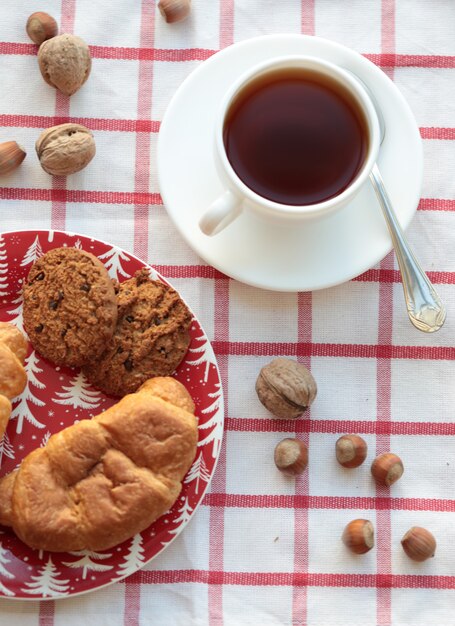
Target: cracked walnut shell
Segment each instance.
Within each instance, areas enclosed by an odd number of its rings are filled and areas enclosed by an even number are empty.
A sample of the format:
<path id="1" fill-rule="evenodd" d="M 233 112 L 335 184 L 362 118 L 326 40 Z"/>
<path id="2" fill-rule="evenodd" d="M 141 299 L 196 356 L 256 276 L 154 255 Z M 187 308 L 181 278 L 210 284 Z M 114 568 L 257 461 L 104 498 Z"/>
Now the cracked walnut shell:
<path id="1" fill-rule="evenodd" d="M 48 173 L 52 175 L 59 175 L 64 176 L 72 174 L 81 170 L 92 160 L 96 152 L 96 148 L 93 136 L 90 130 L 80 124 L 66 123 L 44 130 L 36 142 L 35 148 L 42 167 Z"/>
<path id="2" fill-rule="evenodd" d="M 282 358 L 276 358 L 262 368 L 256 382 L 256 391 L 260 401 L 271 413 L 280 418 L 296 418 L 304 412 L 313 402 L 317 393 L 317 385 L 310 371 L 303 365 L 293 360 Z"/>
<path id="3" fill-rule="evenodd" d="M 41 73 L 46 82 L 66 95 L 71 96 L 85 83 L 90 73 L 91 67 L 91 58 L 89 49 L 86 43 L 79 37 L 69 34 L 63 34 L 47 40 L 42 43 L 38 52 L 38 60 Z"/>

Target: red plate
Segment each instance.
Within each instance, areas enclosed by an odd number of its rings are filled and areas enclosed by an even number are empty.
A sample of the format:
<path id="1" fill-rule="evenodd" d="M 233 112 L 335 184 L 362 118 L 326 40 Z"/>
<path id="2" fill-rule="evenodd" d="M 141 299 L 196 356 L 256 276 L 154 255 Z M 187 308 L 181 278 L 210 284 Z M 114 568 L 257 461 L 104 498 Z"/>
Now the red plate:
<path id="1" fill-rule="evenodd" d="M 222 387 L 215 356 L 209 341 L 198 321 L 193 317 L 190 348 L 174 376 L 186 386 L 194 401 L 199 422 L 199 440 L 196 458 L 184 480 L 181 494 L 172 508 L 147 529 L 124 543 L 102 552 L 52 553 L 30 549 L 7 528 L 0 527 L 0 596 L 15 599 L 47 599 L 71 596 L 94 590 L 120 580 L 138 570 L 167 547 L 184 528 L 202 499 L 215 469 L 222 441 L 224 412 Z M 30 451 L 45 444 L 50 435 L 82 419 L 90 418 L 114 404 L 115 400 L 92 388 L 79 371 L 56 367 L 30 349 L 26 362 L 28 381 L 23 394 L 16 399 L 6 433 L 0 444 L 0 476 L 5 475 L 14 469 Z M 0 320 L 15 323 L 22 331 L 22 284 L 33 262 L 50 249 L 63 246 L 76 247 L 92 253 L 102 260 L 112 277 L 123 281 L 145 266 L 149 268 L 151 277 L 166 282 L 157 272 L 134 256 L 114 246 L 79 235 L 64 232 L 39 230 L 11 232 L 0 235 Z"/>

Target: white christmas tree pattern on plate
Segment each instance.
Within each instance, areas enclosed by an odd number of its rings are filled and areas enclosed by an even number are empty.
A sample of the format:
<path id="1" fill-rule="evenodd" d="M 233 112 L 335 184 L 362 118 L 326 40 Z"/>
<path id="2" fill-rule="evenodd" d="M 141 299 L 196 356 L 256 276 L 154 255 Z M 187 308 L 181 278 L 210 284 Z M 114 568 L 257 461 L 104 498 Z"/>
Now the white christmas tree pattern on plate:
<path id="1" fill-rule="evenodd" d="M 203 333 L 195 339 L 195 343 L 197 343 L 197 347 L 192 347 L 188 350 L 187 361 L 188 365 L 197 366 L 203 364 L 205 365 L 204 376 L 204 382 L 207 382 L 211 365 L 216 366 L 216 359 L 209 341 L 207 337 Z M 193 354 L 195 358 L 190 358 Z"/>
<path id="2" fill-rule="evenodd" d="M 70 552 L 71 555 L 81 556 L 77 561 L 64 562 L 63 565 L 72 568 L 82 568 L 82 578 L 85 579 L 89 570 L 99 572 L 109 571 L 114 566 L 96 562 L 99 560 L 109 559 L 112 555 L 111 553 L 106 554 L 85 550 L 84 551 Z"/>
<path id="3" fill-rule="evenodd" d="M 15 457 L 14 448 L 11 443 L 7 432 L 5 432 L 3 437 L 0 443 L 0 466 L 1 468 L 3 456 L 7 457 L 13 460 Z"/>
<path id="4" fill-rule="evenodd" d="M 205 463 L 202 451 L 200 451 L 196 458 L 193 464 L 184 480 L 185 484 L 195 480 L 195 493 L 197 494 L 199 490 L 199 483 L 201 482 L 208 483 L 210 479 L 210 473 Z"/>
<path id="5" fill-rule="evenodd" d="M 128 278 L 131 276 L 122 268 L 122 261 L 126 262 L 130 260 L 130 257 L 122 251 L 114 247 L 103 254 L 97 256 L 103 262 L 105 266 L 112 278 L 119 279 L 124 278 Z"/>
<path id="6" fill-rule="evenodd" d="M 61 575 L 57 567 L 52 561 L 51 555 L 49 556 L 47 562 L 44 567 L 41 568 L 36 575 L 31 575 L 31 582 L 26 582 L 26 587 L 22 591 L 27 594 L 51 598 L 54 597 L 60 597 L 64 595 L 68 595 L 69 584 L 70 580 L 62 580 Z"/>
<path id="7" fill-rule="evenodd" d="M 3 236 L 0 235 L 0 297 L 6 296 L 8 293 L 8 271 L 7 254 L 5 248 L 5 242 Z"/>
<path id="8" fill-rule="evenodd" d="M 144 565 L 145 559 L 142 535 L 139 533 L 132 538 L 127 552 L 117 571 L 120 580 L 121 579 L 133 573 Z"/>
<path id="9" fill-rule="evenodd" d="M 38 420 L 34 415 L 33 405 L 39 408 L 45 407 L 45 402 L 39 399 L 34 392 L 33 388 L 35 387 L 42 390 L 45 389 L 45 384 L 39 380 L 37 376 L 44 371 L 39 366 L 39 359 L 34 350 L 32 351 L 25 361 L 25 367 L 27 374 L 27 383 L 25 388 L 11 414 L 11 419 L 17 419 L 17 424 L 16 431 L 19 435 L 22 431 L 24 419 L 37 428 L 43 428 L 46 426 Z"/>
<path id="10" fill-rule="evenodd" d="M 182 523 L 186 524 L 189 520 L 194 509 L 190 506 L 188 497 L 184 497 L 183 504 L 178 510 L 179 515 L 173 520 L 178 524 Z M 177 529 L 169 531 L 173 534 L 177 533 L 178 531 Z"/>
<path id="11" fill-rule="evenodd" d="M 63 391 L 57 392 L 53 402 L 58 404 L 71 406 L 75 408 L 92 409 L 97 409 L 101 401 L 100 397 L 101 393 L 92 388 L 82 372 L 81 370 L 71 381 L 70 385 L 62 387 Z"/>
<path id="12" fill-rule="evenodd" d="M 199 423 L 199 430 L 208 431 L 206 434 L 199 438 L 198 447 L 205 446 L 209 443 L 213 442 L 213 458 L 217 458 L 220 450 L 224 421 L 224 412 L 221 385 L 221 382 L 215 385 L 216 389 L 213 393 L 208 393 L 208 396 L 212 401 L 210 405 L 201 411 L 204 414 L 214 413 L 207 421 Z"/>
<path id="13" fill-rule="evenodd" d="M 141 533 L 107 551 L 100 552 L 51 553 L 29 549 L 10 531 L 5 529 L 0 546 L 0 597 L 15 599 L 50 599 L 75 595 L 104 587 L 133 573 L 163 551 L 184 528 L 203 498 L 215 468 L 223 433 L 223 397 L 216 359 L 209 340 L 195 317 L 190 328 L 191 341 L 188 353 L 174 375 L 186 386 L 197 407 L 198 427 L 198 448 L 195 460 L 183 482 L 181 494 L 171 509 Z M 40 446 L 45 446 L 52 435 L 79 420 L 89 419 L 113 405 L 116 401 L 91 387 L 79 370 L 55 367 L 30 348 L 25 364 L 28 380 L 24 392 L 14 401 L 13 412 L 4 438 L 0 443 L 0 477 L 14 470 L 28 453 Z M 97 256 L 106 266 L 112 277 L 123 282 L 145 267 L 152 279 L 166 281 L 151 267 L 133 255 L 112 245 L 80 235 L 53 231 L 24 231 L 3 234 L 0 239 L 0 292 L 6 292 L 0 299 L 0 320 L 10 322 L 22 329 L 22 286 L 34 261 L 51 249 L 64 246 L 80 248 Z"/>
<path id="14" fill-rule="evenodd" d="M 3 580 L 8 579 L 12 580 L 16 577 L 8 569 L 8 564 L 12 561 L 8 557 L 9 551 L 3 548 L 2 544 L 0 542 L 0 575 Z M 14 596 L 15 592 L 10 589 L 2 582 L 0 582 L 0 592 L 6 596 Z"/>

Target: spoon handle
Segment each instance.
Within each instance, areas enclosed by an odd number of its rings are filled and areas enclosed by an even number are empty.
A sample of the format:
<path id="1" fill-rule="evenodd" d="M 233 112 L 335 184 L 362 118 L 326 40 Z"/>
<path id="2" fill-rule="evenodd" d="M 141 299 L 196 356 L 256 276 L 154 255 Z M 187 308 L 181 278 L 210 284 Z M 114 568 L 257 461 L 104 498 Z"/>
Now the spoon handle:
<path id="1" fill-rule="evenodd" d="M 370 180 L 375 191 L 383 212 L 391 237 L 401 274 L 405 301 L 410 320 L 415 327 L 424 332 L 434 332 L 440 329 L 444 323 L 446 315 L 446 310 L 436 291 L 410 249 L 397 219 L 378 167 L 375 163 L 370 175 Z"/>

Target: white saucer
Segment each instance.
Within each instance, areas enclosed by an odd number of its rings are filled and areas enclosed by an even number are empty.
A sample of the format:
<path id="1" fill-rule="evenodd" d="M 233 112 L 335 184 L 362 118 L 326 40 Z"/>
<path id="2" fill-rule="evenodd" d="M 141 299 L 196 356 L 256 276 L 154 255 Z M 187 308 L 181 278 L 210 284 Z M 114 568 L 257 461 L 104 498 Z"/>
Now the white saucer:
<path id="1" fill-rule="evenodd" d="M 213 237 L 207 237 L 199 230 L 198 221 L 205 210 L 223 189 L 215 169 L 213 154 L 213 124 L 218 105 L 224 93 L 235 78 L 252 65 L 276 55 L 291 54 L 316 55 L 345 67 L 358 75 L 373 91 L 383 111 L 387 128 L 378 163 L 401 225 L 406 229 L 418 205 L 422 181 L 423 153 L 419 131 L 409 106 L 391 80 L 376 66 L 356 52 L 328 40 L 302 35 L 270 35 L 242 41 L 219 52 L 200 65 L 180 86 L 169 105 L 161 125 L 158 142 L 158 176 L 161 195 L 169 215 L 185 240 L 206 262 L 232 278 L 257 287 L 280 291 L 309 291 L 336 285 L 357 276 L 380 261 L 393 247 L 373 190 L 368 182 L 352 203 L 337 213 L 317 222 L 306 222 L 298 225 L 278 227 L 245 212 L 221 233 Z"/>

